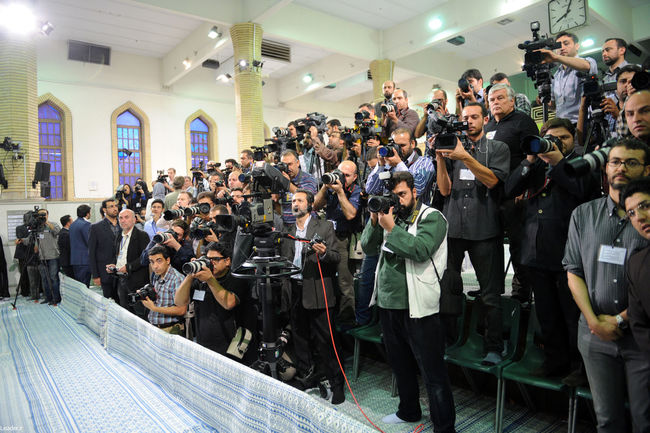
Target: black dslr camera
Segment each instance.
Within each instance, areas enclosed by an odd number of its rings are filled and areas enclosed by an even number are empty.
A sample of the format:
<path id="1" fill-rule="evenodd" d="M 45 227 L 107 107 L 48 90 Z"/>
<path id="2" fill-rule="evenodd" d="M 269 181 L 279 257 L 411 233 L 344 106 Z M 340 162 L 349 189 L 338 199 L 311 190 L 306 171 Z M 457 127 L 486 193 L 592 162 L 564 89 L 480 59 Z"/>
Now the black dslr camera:
<path id="1" fill-rule="evenodd" d="M 392 99 L 387 99 L 381 104 L 380 109 L 383 114 L 387 114 L 388 112 L 397 111 L 397 107 L 395 103 L 394 103 Z"/>
<path id="2" fill-rule="evenodd" d="M 392 172 L 381 172 L 378 176 L 383 182 L 387 191 L 380 195 L 373 195 L 368 198 L 367 207 L 370 212 L 375 212 L 388 213 L 391 207 L 394 207 L 394 215 L 398 214 L 401 207 L 400 201 L 398 196 L 392 192 L 395 184 L 392 178 Z"/>
<path id="3" fill-rule="evenodd" d="M 329 173 L 325 173 L 321 178 L 322 183 L 326 185 L 330 185 L 335 183 L 338 181 L 340 181 L 342 185 L 345 185 L 345 181 L 343 173 L 338 169 L 335 169 Z"/>
<path id="4" fill-rule="evenodd" d="M 533 40 L 518 44 L 519 49 L 525 50 L 524 63 L 522 70 L 526 72 L 527 76 L 535 82 L 540 98 L 544 104 L 549 103 L 551 96 L 551 64 L 543 64 L 544 54 L 536 50 L 545 49 L 553 50 L 561 48 L 561 44 L 553 39 L 546 36 L 540 37 L 539 33 L 540 29 L 540 25 L 539 21 L 534 21 L 529 25 L 533 35 Z"/>
<path id="5" fill-rule="evenodd" d="M 130 306 L 136 305 L 138 301 L 146 300 L 147 296 L 150 300 L 155 302 L 157 298 L 157 294 L 154 287 L 150 284 L 146 284 L 145 286 L 131 293 L 128 293 L 129 303 Z"/>
<path id="6" fill-rule="evenodd" d="M 530 155 L 534 155 L 547 153 L 553 150 L 553 143 L 557 146 L 560 151 L 563 149 L 563 144 L 559 138 L 549 134 L 542 137 L 531 135 L 523 138 L 521 144 L 521 149 L 524 154 Z"/>

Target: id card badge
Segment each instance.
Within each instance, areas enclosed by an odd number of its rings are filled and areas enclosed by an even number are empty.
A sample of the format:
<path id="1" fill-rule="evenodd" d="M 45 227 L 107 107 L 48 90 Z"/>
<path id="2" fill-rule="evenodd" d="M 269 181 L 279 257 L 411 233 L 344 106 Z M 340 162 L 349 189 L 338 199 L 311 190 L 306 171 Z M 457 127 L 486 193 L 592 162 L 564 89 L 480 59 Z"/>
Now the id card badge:
<path id="1" fill-rule="evenodd" d="M 496 133 L 496 131 L 491 131 L 486 133 L 486 138 L 491 140 L 495 138 L 494 137 Z"/>
<path id="2" fill-rule="evenodd" d="M 624 265 L 627 251 L 626 248 L 616 247 L 611 246 L 607 245 L 601 245 L 598 260 L 600 262 L 618 265 Z"/>
<path id="3" fill-rule="evenodd" d="M 471 181 L 475 180 L 475 176 L 471 171 L 471 170 L 470 170 L 466 168 L 460 170 L 460 180 L 464 180 Z"/>
<path id="4" fill-rule="evenodd" d="M 193 300 L 202 301 L 204 300 L 206 291 L 204 290 L 196 290 L 194 291 Z"/>
<path id="5" fill-rule="evenodd" d="M 337 229 L 337 224 L 336 220 L 327 220 L 332 223 L 334 231 L 338 230 Z"/>
<path id="6" fill-rule="evenodd" d="M 40 233 L 39 235 L 39 239 L 44 239 L 45 235 L 44 237 L 44 233 Z"/>

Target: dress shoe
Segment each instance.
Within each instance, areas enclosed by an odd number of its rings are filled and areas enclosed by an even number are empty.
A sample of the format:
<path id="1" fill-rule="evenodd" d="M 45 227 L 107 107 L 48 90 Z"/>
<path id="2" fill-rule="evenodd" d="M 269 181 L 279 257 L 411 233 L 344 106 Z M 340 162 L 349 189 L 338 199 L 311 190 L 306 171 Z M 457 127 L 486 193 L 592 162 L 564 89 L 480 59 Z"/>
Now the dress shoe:
<path id="1" fill-rule="evenodd" d="M 343 403 L 345 400 L 345 394 L 343 385 L 337 385 L 333 387 L 332 388 L 332 398 L 331 402 L 333 405 L 337 405 Z"/>

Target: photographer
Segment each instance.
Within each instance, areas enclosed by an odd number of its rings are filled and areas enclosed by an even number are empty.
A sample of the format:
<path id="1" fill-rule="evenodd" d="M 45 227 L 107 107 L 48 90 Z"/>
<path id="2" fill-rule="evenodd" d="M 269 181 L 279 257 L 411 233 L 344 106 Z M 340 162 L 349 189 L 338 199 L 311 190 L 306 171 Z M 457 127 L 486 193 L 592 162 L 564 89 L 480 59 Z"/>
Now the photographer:
<path id="1" fill-rule="evenodd" d="M 552 88 L 552 98 L 555 103 L 556 111 L 556 117 L 569 119 L 574 125 L 577 123 L 581 98 L 583 94 L 583 89 L 581 85 L 581 80 L 578 76 L 578 72 L 585 72 L 591 75 L 598 73 L 596 61 L 590 57 L 581 58 L 577 56 L 579 47 L 579 38 L 574 34 L 566 32 L 562 32 L 556 35 L 555 41 L 560 43 L 561 47 L 558 54 L 548 49 L 543 49 L 537 50 L 544 55 L 543 63 L 561 63 L 553 78 L 551 86 Z"/>
<path id="2" fill-rule="evenodd" d="M 189 226 L 182 218 L 172 221 L 170 229 L 166 233 L 173 235 L 160 243 L 154 241 L 153 236 L 139 257 L 143 267 L 149 265 L 149 251 L 159 245 L 165 246 L 168 250 L 168 255 L 172 266 L 180 272 L 184 263 L 188 262 L 195 256 L 191 240 L 189 240 Z"/>
<path id="3" fill-rule="evenodd" d="M 329 379 L 333 394 L 331 404 L 341 404 L 345 399 L 343 377 L 339 369 L 329 333 L 328 321 L 333 324 L 336 308 L 334 276 L 340 257 L 332 223 L 318 219 L 312 212 L 314 197 L 311 191 L 298 189 L 292 197 L 292 212 L 296 223 L 289 228 L 289 235 L 301 238 L 312 239 L 317 235 L 322 241 L 314 243 L 309 249 L 304 242 L 283 239 L 281 247 L 282 256 L 293 260 L 294 265 L 302 269 L 302 273 L 294 275 L 290 278 L 291 288 L 291 322 L 297 370 L 300 376 L 298 380 L 307 388 L 317 383 L 323 373 Z M 311 354 L 313 350 L 317 350 L 324 372 L 319 371 L 319 365 L 316 365 Z M 322 268 L 322 284 L 319 261 Z"/>
<path id="4" fill-rule="evenodd" d="M 169 250 L 163 246 L 157 245 L 149 250 L 148 255 L 148 259 L 150 267 L 153 273 L 151 281 L 156 293 L 156 298 L 154 302 L 148 297 L 141 301 L 143 306 L 149 310 L 148 317 L 149 323 L 171 334 L 179 335 L 183 335 L 184 329 L 183 317 L 187 310 L 187 306 L 178 306 L 174 304 L 174 300 L 177 288 L 180 286 L 183 280 L 183 275 L 172 266 L 170 266 L 170 261 Z"/>
<path id="5" fill-rule="evenodd" d="M 133 312 L 128 303 L 128 293 L 140 288 L 148 283 L 148 268 L 140 263 L 140 256 L 142 252 L 146 247 L 149 241 L 148 235 L 135 227 L 135 216 L 133 211 L 129 209 L 124 209 L 119 214 L 119 224 L 122 230 L 117 236 L 114 243 L 113 248 L 116 254 L 114 263 L 112 262 L 106 265 L 106 272 L 118 276 L 117 291 L 120 305 L 124 308 Z"/>
<path id="6" fill-rule="evenodd" d="M 462 108 L 471 103 L 475 103 L 484 104 L 485 95 L 484 94 L 482 74 L 478 69 L 469 69 L 464 72 L 459 80 L 459 86 L 456 91 L 456 115 L 461 116 Z"/>
<path id="7" fill-rule="evenodd" d="M 205 258 L 210 264 L 203 264 L 198 272 L 188 274 L 176 291 L 174 302 L 178 306 L 186 306 L 193 300 L 196 320 L 196 332 L 197 342 L 201 345 L 220 354 L 225 356 L 229 345 L 236 334 L 238 327 L 245 327 L 255 334 L 254 320 L 245 320 L 243 312 L 251 307 L 251 284 L 249 280 L 236 278 L 230 272 L 232 249 L 223 243 L 213 243 L 208 244 Z M 254 354 L 254 350 L 247 351 Z"/>
<path id="8" fill-rule="evenodd" d="M 597 180 L 593 176 L 569 177 L 565 171 L 566 162 L 575 156 L 574 149 L 575 128 L 568 119 L 555 118 L 545 123 L 539 133 L 552 147 L 551 151 L 535 154 L 531 148 L 525 160 L 511 172 L 505 183 L 505 196 L 512 199 L 523 194 L 524 209 L 520 259 L 522 270 L 534 293 L 537 316 L 542 332 L 545 361 L 533 374 L 544 377 L 557 376 L 563 377 L 578 368 L 581 363 L 577 348 L 577 321 L 580 313 L 571 297 L 566 275 L 561 262 L 567 238 L 571 213 L 577 206 L 591 199 L 598 190 Z M 579 377 L 577 372 L 571 375 L 575 380 Z M 572 386 L 580 385 L 574 382 Z"/>
<path id="9" fill-rule="evenodd" d="M 400 203 L 378 213 L 371 212 L 370 223 L 366 225 L 362 235 L 362 248 L 367 255 L 380 255 L 372 304 L 376 302 L 388 360 L 396 380 L 400 400 L 398 411 L 381 419 L 388 424 L 419 421 L 422 415 L 420 404 L 416 365 L 421 373 L 429 399 L 429 410 L 434 430 L 443 432 L 454 431 L 455 409 L 444 358 L 445 345 L 440 319 L 440 275 L 444 273 L 447 259 L 446 237 L 448 225 L 440 212 L 423 204 L 417 199 L 413 176 L 407 172 L 398 172 L 393 175 L 393 192 Z"/>
<path id="10" fill-rule="evenodd" d="M 148 200 L 151 198 L 146 184 L 141 178 L 137 178 L 135 184 L 134 189 L 131 200 L 131 205 L 129 208 L 133 210 L 136 214 L 140 213 L 141 209 L 146 209 Z"/>
<path id="11" fill-rule="evenodd" d="M 241 171 L 245 174 L 249 173 L 252 169 L 254 160 L 253 156 L 253 152 L 249 149 L 244 149 L 240 155 L 240 159 Z M 295 127 L 294 130 L 295 133 Z"/>
<path id="12" fill-rule="evenodd" d="M 351 161 L 343 161 L 338 167 L 338 179 L 333 183 L 324 183 L 314 199 L 313 211 L 318 211 L 325 207 L 327 220 L 332 222 L 338 242 L 338 251 L 341 258 L 337 268 L 339 285 L 341 296 L 337 319 L 339 323 L 345 322 L 353 323 L 355 318 L 355 298 L 353 277 L 348 264 L 350 243 L 350 236 L 360 230 L 360 214 L 359 210 L 361 189 L 357 183 L 357 166 Z"/>
<path id="13" fill-rule="evenodd" d="M 179 195 L 182 191 L 183 186 L 184 182 L 184 178 L 179 176 L 180 177 L 176 177 L 172 183 L 173 185 L 174 191 L 166 195 L 164 199 L 165 209 L 172 209 L 176 203 Z"/>
<path id="14" fill-rule="evenodd" d="M 16 238 L 15 242 L 16 248 L 14 258 L 18 260 L 20 272 L 21 272 L 18 290 L 20 291 L 23 296 L 30 296 L 34 302 L 38 302 L 40 298 L 39 290 L 41 285 L 38 254 L 35 251 L 34 237 L 30 237 L 30 224 L 33 213 L 29 211 L 23 215 L 23 220 L 24 224 L 17 226 L 15 232 Z"/>
<path id="15" fill-rule="evenodd" d="M 381 105 L 386 102 L 392 100 L 393 96 L 396 86 L 394 81 L 388 80 L 382 84 L 382 92 L 384 97 L 384 101 L 377 102 L 374 106 L 373 113 L 380 113 Z"/>
<path id="16" fill-rule="evenodd" d="M 382 128 L 381 136 L 387 140 L 397 129 L 407 129 L 412 137 L 419 122 L 419 117 L 416 111 L 409 108 L 408 103 L 408 96 L 406 91 L 402 89 L 396 89 L 392 98 L 393 105 L 389 104 L 382 104 L 382 107 L 386 106 L 388 109 L 382 116 L 381 124 Z"/>
<path id="17" fill-rule="evenodd" d="M 38 229 L 38 233 L 34 252 L 38 253 L 40 261 L 39 270 L 41 277 L 41 282 L 46 298 L 42 303 L 47 303 L 54 306 L 61 302 L 61 297 L 59 289 L 60 283 L 58 274 L 59 270 L 59 253 L 57 240 L 60 230 L 59 224 L 48 222 L 49 213 L 45 208 L 38 211 L 38 217 L 41 221 Z"/>
<path id="18" fill-rule="evenodd" d="M 416 144 L 409 129 L 401 128 L 394 131 L 392 138 L 394 139 L 393 156 L 382 157 L 380 148 L 379 164 L 371 172 L 368 177 L 366 184 L 366 193 L 377 195 L 382 193 L 384 185 L 379 177 L 379 173 L 386 171 L 391 171 L 395 172 L 404 171 L 409 171 L 414 178 L 416 189 L 419 197 L 426 193 L 426 189 L 429 183 L 430 176 L 435 176 L 435 169 L 431 160 L 426 157 L 421 157 L 414 151 Z"/>
<path id="19" fill-rule="evenodd" d="M 650 175 L 650 150 L 648 146 L 636 139 L 619 139 L 610 148 L 605 170 L 610 188 L 607 196 L 580 205 L 573 211 L 569 226 L 568 238 L 562 263 L 567 272 L 568 284 L 574 299 L 581 313 L 578 325 L 578 348 L 582 356 L 593 399 L 598 431 L 617 432 L 629 431 L 626 418 L 626 400 L 628 400 L 634 431 L 650 431 L 650 400 L 647 393 L 650 388 L 650 360 L 640 349 L 629 330 L 628 323 L 628 283 L 625 277 L 625 263 L 631 252 L 649 245 L 648 241 L 640 235 L 629 222 L 620 202 L 620 193 L 631 181 Z"/>
<path id="20" fill-rule="evenodd" d="M 510 158 L 508 146 L 503 142 L 487 139 L 482 129 L 488 120 L 487 111 L 480 103 L 469 103 L 463 110 L 463 120 L 468 122 L 469 128 L 466 132 L 469 145 L 467 150 L 458 138 L 455 150 L 436 149 L 437 183 L 441 193 L 445 197 L 444 214 L 448 222 L 448 250 L 447 272 L 443 279 L 444 307 L 443 323 L 445 327 L 447 342 L 455 341 L 457 335 L 455 314 L 461 314 L 462 290 L 461 266 L 466 251 L 468 252 L 480 286 L 480 301 L 487 308 L 486 317 L 487 334 L 483 344 L 487 353 L 482 363 L 490 365 L 501 363 L 501 353 L 503 349 L 500 297 L 504 290 L 504 279 L 503 234 L 499 219 L 500 189 L 509 172 Z"/>
<path id="21" fill-rule="evenodd" d="M 435 105 L 435 110 L 440 116 L 445 116 L 449 114 L 447 107 L 448 100 L 447 99 L 447 93 L 443 90 L 438 88 L 433 90 L 432 99 L 430 104 Z M 429 118 L 427 110 L 425 110 L 423 118 L 419 122 L 415 130 L 414 135 L 416 139 L 421 137 L 427 133 L 427 128 Z M 427 139 L 430 136 L 427 134 Z"/>
<path id="22" fill-rule="evenodd" d="M 531 116 L 531 105 L 530 101 L 526 95 L 521 93 L 516 93 L 514 97 L 515 109 L 527 115 L 527 116 Z M 490 85 L 493 86 L 497 84 L 503 84 L 512 87 L 506 74 L 499 72 L 490 77 Z"/>
<path id="23" fill-rule="evenodd" d="M 282 203 L 282 217 L 284 225 L 295 224 L 295 218 L 292 212 L 292 198 L 294 193 L 299 189 L 304 189 L 309 191 L 314 195 L 317 191 L 317 180 L 309 174 L 301 170 L 297 153 L 289 149 L 282 152 L 281 157 L 281 162 L 285 163 L 288 168 L 288 172 L 282 172 L 283 176 L 290 180 L 289 189 L 284 195 Z"/>

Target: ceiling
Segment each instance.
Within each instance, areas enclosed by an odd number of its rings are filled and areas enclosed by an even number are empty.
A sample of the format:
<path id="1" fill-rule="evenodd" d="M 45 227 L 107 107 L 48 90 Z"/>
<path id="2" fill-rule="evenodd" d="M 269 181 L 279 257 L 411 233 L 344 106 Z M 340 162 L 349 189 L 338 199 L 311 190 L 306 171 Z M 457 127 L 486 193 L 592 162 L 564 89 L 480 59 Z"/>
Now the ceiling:
<path id="1" fill-rule="evenodd" d="M 56 28 L 49 37 L 58 40 L 76 40 L 109 46 L 116 51 L 162 59 L 163 73 L 168 64 L 177 65 L 192 52 L 220 61 L 222 65 L 216 73 L 231 72 L 234 64 L 232 45 L 230 39 L 219 48 L 211 47 L 203 29 L 217 23 L 226 39 L 232 23 L 245 21 L 262 22 L 265 39 L 285 43 L 291 46 L 291 63 L 265 58 L 262 72 L 265 79 L 278 79 L 278 88 L 291 89 L 285 100 L 312 92 L 315 98 L 330 101 L 339 101 L 354 95 L 372 90 L 372 82 L 367 79 L 367 66 L 372 59 L 385 57 L 387 51 L 396 62 L 395 81 L 405 81 L 419 76 L 455 82 L 460 71 L 476 65 L 493 65 L 507 73 L 518 73 L 523 54 L 515 45 L 531 38 L 530 21 L 540 20 L 544 32 L 548 27 L 546 2 L 539 0 L 466 0 L 464 10 L 445 0 L 375 0 L 365 3 L 353 0 L 189 0 L 183 2 L 175 0 L 37 0 L 38 17 L 51 21 Z M 615 22 L 608 22 L 601 14 L 589 13 L 589 25 L 576 31 L 581 38 L 592 37 L 596 48 L 607 38 L 614 35 Z M 304 73 L 317 73 L 324 78 L 318 87 L 295 91 Z M 439 14 L 448 18 L 438 35 L 428 28 L 428 19 Z M 626 0 L 619 7 L 630 9 L 648 4 L 648 0 Z M 449 45 L 446 40 L 460 34 L 466 39 L 462 46 Z M 175 74 L 164 85 L 185 77 L 174 65 Z M 496 23 L 504 18 L 513 20 L 505 25 Z M 197 37 L 205 46 L 197 49 Z M 337 84 L 333 89 L 322 88 L 329 84 Z M 417 57 L 430 56 L 428 63 Z M 457 68 L 450 67 L 449 63 L 459 64 Z"/>

